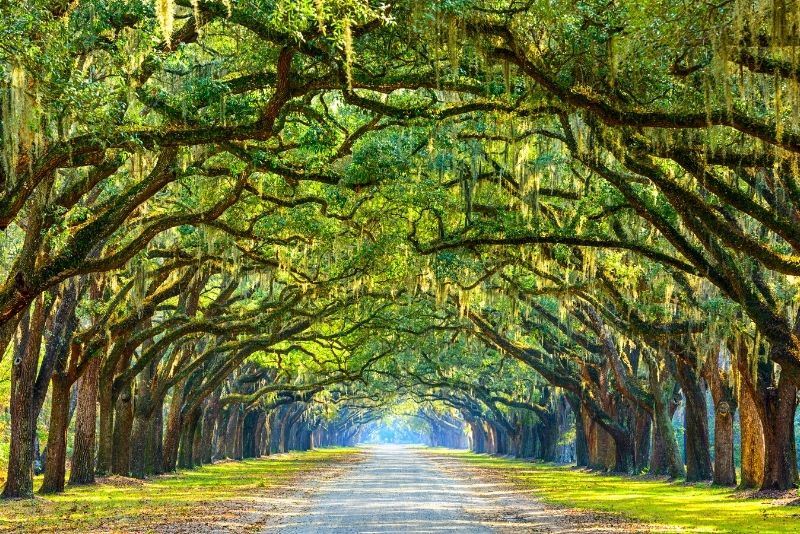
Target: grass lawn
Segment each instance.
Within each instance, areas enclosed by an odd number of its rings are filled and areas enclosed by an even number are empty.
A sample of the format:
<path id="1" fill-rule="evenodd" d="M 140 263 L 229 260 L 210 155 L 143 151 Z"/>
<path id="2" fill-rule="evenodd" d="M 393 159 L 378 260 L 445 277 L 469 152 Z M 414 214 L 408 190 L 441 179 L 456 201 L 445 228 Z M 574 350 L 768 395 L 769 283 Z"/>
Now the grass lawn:
<path id="1" fill-rule="evenodd" d="M 464 451 L 436 449 L 437 454 L 442 453 L 454 456 L 476 467 L 494 470 L 505 475 L 509 481 L 532 490 L 546 502 L 574 508 L 620 513 L 631 519 L 664 526 L 668 530 L 697 532 L 800 533 L 800 506 L 788 506 L 764 499 L 743 498 L 733 490 L 703 486 L 638 479 L 587 472 L 568 467 L 480 455 Z"/>
<path id="2" fill-rule="evenodd" d="M 355 449 L 326 448 L 308 452 L 277 455 L 266 458 L 216 464 L 144 481 L 114 477 L 93 486 L 70 488 L 62 495 L 37 497 L 33 500 L 0 501 L 0 531 L 43 532 L 73 532 L 87 530 L 101 530 L 105 532 L 127 531 L 135 527 L 140 531 L 146 531 L 148 525 L 167 521 L 179 522 L 182 518 L 191 519 L 196 511 L 215 502 L 245 498 L 260 491 L 277 490 L 291 483 L 294 477 L 332 463 L 346 461 L 359 452 Z"/>

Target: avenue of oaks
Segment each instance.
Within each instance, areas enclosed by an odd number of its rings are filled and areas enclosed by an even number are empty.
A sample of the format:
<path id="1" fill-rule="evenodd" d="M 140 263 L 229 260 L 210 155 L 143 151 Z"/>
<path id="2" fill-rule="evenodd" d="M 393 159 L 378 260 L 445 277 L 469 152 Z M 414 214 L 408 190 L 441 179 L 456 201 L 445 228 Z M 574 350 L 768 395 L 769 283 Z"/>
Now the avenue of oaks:
<path id="1" fill-rule="evenodd" d="M 716 3 L 669 0 L 396 0 L 21 0 L 0 7 L 2 165 L 0 176 L 0 369 L 6 370 L 8 464 L 3 497 L 32 497 L 34 471 L 43 471 L 42 493 L 56 492 L 110 473 L 142 477 L 215 461 L 358 442 L 376 420 L 403 412 L 437 445 L 565 462 L 606 470 L 768 490 L 788 490 L 798 483 L 795 426 L 800 370 L 800 11 L 798 0 L 734 0 Z"/>

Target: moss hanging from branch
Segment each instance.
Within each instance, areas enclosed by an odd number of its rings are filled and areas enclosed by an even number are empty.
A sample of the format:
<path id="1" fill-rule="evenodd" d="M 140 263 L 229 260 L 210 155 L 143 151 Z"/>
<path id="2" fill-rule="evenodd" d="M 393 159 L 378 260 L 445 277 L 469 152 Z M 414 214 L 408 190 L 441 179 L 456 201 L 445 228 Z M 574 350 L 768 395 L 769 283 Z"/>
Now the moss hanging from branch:
<path id="1" fill-rule="evenodd" d="M 319 31 L 324 35 L 326 35 L 326 28 L 324 8 L 325 8 L 324 0 L 314 0 L 315 13 Z"/>
<path id="2" fill-rule="evenodd" d="M 173 0 L 154 0 L 156 15 L 162 36 L 168 47 L 171 47 L 171 36 L 173 31 L 174 17 L 174 5 Z"/>
<path id="3" fill-rule="evenodd" d="M 348 90 L 352 91 L 352 67 L 354 55 L 353 46 L 353 40 L 351 22 L 347 17 L 343 22 L 343 44 L 345 55 L 345 70 Z"/>

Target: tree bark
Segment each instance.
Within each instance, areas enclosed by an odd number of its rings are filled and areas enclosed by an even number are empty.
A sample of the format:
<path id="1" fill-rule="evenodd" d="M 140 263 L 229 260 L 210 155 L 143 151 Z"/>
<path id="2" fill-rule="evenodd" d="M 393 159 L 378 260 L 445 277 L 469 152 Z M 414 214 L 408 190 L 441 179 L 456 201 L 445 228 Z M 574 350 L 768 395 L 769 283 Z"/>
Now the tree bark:
<path id="1" fill-rule="evenodd" d="M 238 405 L 229 405 L 228 410 L 228 418 L 224 436 L 224 453 L 226 458 L 236 458 L 236 434 L 238 427 L 238 423 L 240 416 L 240 410 Z"/>
<path id="2" fill-rule="evenodd" d="M 163 461 L 163 399 L 159 398 L 155 403 L 151 419 L 152 425 L 152 430 L 150 438 L 152 442 L 150 449 L 152 456 L 151 461 L 153 474 L 160 474 L 164 472 Z"/>
<path id="3" fill-rule="evenodd" d="M 574 414 L 575 436 L 575 445 L 576 467 L 585 467 L 589 465 L 588 446 L 585 431 L 583 409 L 579 400 L 572 395 L 568 395 L 567 398 Z"/>
<path id="4" fill-rule="evenodd" d="M 154 361 L 146 366 L 135 378 L 135 394 L 133 398 L 133 420 L 130 441 L 130 462 L 129 469 L 132 477 L 142 478 L 154 473 L 153 455 L 154 451 L 154 428 L 153 413 L 154 405 L 152 393 L 153 378 L 157 369 L 157 362 Z M 141 349 L 143 354 L 153 346 L 152 338 L 142 343 Z M 152 321 L 147 320 L 142 328 L 146 328 L 152 326 Z"/>
<path id="5" fill-rule="evenodd" d="M 637 408 L 634 415 L 635 426 L 634 457 L 634 470 L 636 474 L 640 473 L 648 466 L 650 458 L 650 453 L 652 446 L 651 439 L 652 419 L 649 413 L 641 409 Z"/>
<path id="6" fill-rule="evenodd" d="M 755 401 L 747 388 L 740 386 L 738 394 L 738 403 L 740 416 L 741 476 L 739 487 L 743 489 L 762 487 L 764 468 L 764 456 L 765 452 L 763 431 Z"/>
<path id="7" fill-rule="evenodd" d="M 733 387 L 729 384 L 730 373 L 721 369 L 718 354 L 713 354 L 708 357 L 705 368 L 706 381 L 709 385 L 714 403 L 715 418 L 714 471 L 713 483 L 717 485 L 730 486 L 736 486 L 736 476 L 734 454 L 733 420 L 736 409 L 736 401 Z"/>
<path id="8" fill-rule="evenodd" d="M 216 425 L 219 418 L 221 389 L 218 388 L 210 398 L 208 403 L 204 411 L 202 428 L 201 461 L 205 464 L 211 464 L 213 456 L 213 442 L 216 430 Z"/>
<path id="9" fill-rule="evenodd" d="M 38 419 L 47 394 L 48 387 L 54 372 L 65 373 L 71 344 L 71 340 L 78 323 L 75 312 L 78 302 L 78 296 L 79 290 L 77 281 L 73 280 L 65 283 L 63 289 L 60 293 L 60 302 L 48 325 L 49 335 L 45 345 L 44 355 L 41 362 L 34 387 L 33 410 L 34 419 Z M 70 377 L 70 388 L 73 382 L 78 377 Z M 56 292 L 51 292 L 54 299 Z"/>
<path id="10" fill-rule="evenodd" d="M 57 493 L 64 491 L 68 417 L 70 398 L 70 381 L 64 373 L 55 373 L 52 377 L 52 392 L 51 409 L 43 485 L 39 490 L 42 494 Z"/>
<path id="11" fill-rule="evenodd" d="M 98 378 L 100 362 L 100 358 L 94 358 L 88 365 L 86 370 L 79 383 L 78 390 L 78 402 L 76 410 L 76 416 L 75 433 L 73 445 L 73 453 L 69 481 L 70 485 L 77 485 L 94 483 L 95 477 L 95 440 L 97 409 Z"/>
<path id="12" fill-rule="evenodd" d="M 137 478 L 142 479 L 153 472 L 152 468 L 148 471 L 147 464 L 152 465 L 152 433 L 153 429 L 152 412 L 145 406 L 138 404 L 134 408 L 134 412 L 130 443 L 130 476 Z"/>
<path id="13" fill-rule="evenodd" d="M 116 402 L 114 422 L 113 439 L 112 473 L 117 475 L 128 476 L 130 471 L 131 443 L 130 443 L 133 420 L 133 410 L 130 386 L 119 395 Z"/>
<path id="14" fill-rule="evenodd" d="M 113 451 L 114 413 L 114 405 L 112 391 L 112 383 L 113 377 L 103 376 L 100 372 L 97 382 L 99 409 L 98 450 L 97 457 L 97 475 L 106 475 L 110 473 L 112 468 Z"/>
<path id="15" fill-rule="evenodd" d="M 653 360 L 648 361 L 650 388 L 654 399 L 653 444 L 650 462 L 650 473 L 654 475 L 666 475 L 672 478 L 684 478 L 686 474 L 685 468 L 676 439 L 672 421 L 673 407 L 677 405 L 672 402 L 675 389 L 674 381 L 669 376 L 665 369 Z"/>
<path id="16" fill-rule="evenodd" d="M 71 416 L 71 406 L 72 400 L 71 391 L 73 383 L 78 378 L 74 366 L 80 353 L 75 349 L 70 356 L 72 345 L 71 340 L 77 325 L 77 317 L 75 313 L 78 297 L 77 283 L 73 281 L 66 284 L 61 296 L 61 301 L 53 319 L 54 324 L 51 329 L 51 335 L 46 344 L 44 361 L 40 370 L 34 394 L 34 418 L 38 415 L 47 388 L 39 384 L 41 377 L 49 375 L 52 385 L 51 409 L 43 485 L 39 488 L 41 493 L 58 493 L 64 490 L 65 480 L 67 441 L 67 430 Z"/>
<path id="17" fill-rule="evenodd" d="M 556 449 L 558 441 L 558 423 L 555 412 L 547 414 L 540 414 L 539 417 L 541 422 L 539 435 L 540 449 L 540 456 L 543 461 L 552 462 L 556 461 Z"/>
<path id="18" fill-rule="evenodd" d="M 655 475 L 666 475 L 672 478 L 682 478 L 687 476 L 677 443 L 668 407 L 662 401 L 657 403 L 655 415 L 654 438 L 653 452 L 651 456 L 651 473 Z"/>
<path id="19" fill-rule="evenodd" d="M 588 410 L 583 410 L 582 417 L 587 446 L 587 467 L 592 469 L 609 470 L 614 464 L 614 459 L 616 455 L 614 442 L 608 434 L 588 414 Z"/>
<path id="20" fill-rule="evenodd" d="M 686 481 L 691 482 L 711 480 L 713 475 L 710 453 L 710 444 L 705 392 L 700 382 L 693 356 L 687 355 L 677 355 L 675 365 L 677 370 L 676 378 L 681 387 L 686 401 L 685 424 Z"/>
<path id="21" fill-rule="evenodd" d="M 19 342 L 13 355 L 11 378 L 10 414 L 11 418 L 9 458 L 6 483 L 2 493 L 2 498 L 29 498 L 33 496 L 33 479 L 34 437 L 36 430 L 33 399 L 35 381 L 42 335 L 45 319 L 45 301 L 41 295 L 36 301 L 33 312 L 21 320 Z"/>
<path id="22" fill-rule="evenodd" d="M 214 434 L 212 459 L 222 459 L 226 457 L 226 438 L 225 440 L 231 410 L 220 408 L 217 422 Z M 268 416 L 268 422 L 271 421 L 271 416 Z M 267 450 L 269 450 L 269 440 L 267 446 Z"/>
<path id="23" fill-rule="evenodd" d="M 173 387 L 172 398 L 171 398 L 163 447 L 163 467 L 165 472 L 173 472 L 176 468 L 178 456 L 178 451 L 182 425 L 182 416 L 181 412 L 183 403 L 185 380 L 182 380 Z"/>
<path id="24" fill-rule="evenodd" d="M 192 457 L 192 463 L 194 467 L 201 466 L 202 464 L 202 452 L 203 414 L 203 410 L 199 408 L 197 410 L 198 413 L 192 437 L 192 447 L 191 451 Z"/>
<path id="25" fill-rule="evenodd" d="M 765 403 L 765 417 L 762 421 L 765 444 L 764 475 L 761 490 L 787 490 L 793 488 L 797 482 L 797 472 L 794 427 L 794 419 L 797 402 L 797 388 L 786 376 L 780 376 L 778 388 L 768 388 Z"/>
<path id="26" fill-rule="evenodd" d="M 194 450 L 195 436 L 201 417 L 201 410 L 199 407 L 186 414 L 182 428 L 181 434 L 178 467 L 183 468 L 194 468 Z"/>
<path id="27" fill-rule="evenodd" d="M 713 483 L 717 485 L 732 486 L 736 486 L 736 474 L 734 458 L 734 448 L 733 417 L 730 403 L 726 401 L 721 401 L 715 408 L 715 443 L 714 474 Z"/>
<path id="28" fill-rule="evenodd" d="M 765 490 L 784 490 L 792 488 L 797 483 L 797 472 L 794 436 L 794 418 L 797 401 L 797 388 L 787 375 L 780 373 L 774 361 L 788 356 L 776 354 L 788 348 L 773 344 L 770 349 L 772 353 L 769 360 L 762 358 L 763 351 L 759 352 L 754 375 L 750 365 L 751 358 L 743 346 L 737 350 L 737 363 L 742 389 L 746 390 L 742 405 L 743 446 L 744 444 L 744 430 L 757 429 L 750 419 L 749 407 L 747 401 L 751 399 L 759 422 L 763 440 L 763 463 L 757 453 L 751 458 L 747 458 L 743 447 L 743 485 L 751 485 L 758 477 L 749 472 L 745 478 L 745 468 L 763 466 L 760 489 Z"/>

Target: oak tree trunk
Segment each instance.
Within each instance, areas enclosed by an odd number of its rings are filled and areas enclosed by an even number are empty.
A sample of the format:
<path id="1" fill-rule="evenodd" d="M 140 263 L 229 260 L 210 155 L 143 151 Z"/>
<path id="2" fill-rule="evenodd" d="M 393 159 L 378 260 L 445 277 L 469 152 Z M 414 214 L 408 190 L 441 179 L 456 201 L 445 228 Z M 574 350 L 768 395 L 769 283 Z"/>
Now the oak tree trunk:
<path id="1" fill-rule="evenodd" d="M 736 473 L 734 459 L 734 447 L 733 416 L 728 402 L 722 401 L 715 408 L 715 442 L 714 473 L 713 483 L 718 485 L 731 486 L 736 486 Z"/>
<path id="2" fill-rule="evenodd" d="M 766 490 L 787 490 L 793 488 L 797 482 L 797 472 L 794 427 L 794 419 L 797 402 L 797 387 L 789 381 L 786 377 L 782 376 L 779 381 L 778 387 L 768 389 L 765 401 L 765 418 L 761 420 L 764 431 L 765 450 L 764 467 L 764 474 L 761 489 Z"/>
<path id="3" fill-rule="evenodd" d="M 739 487 L 744 489 L 761 487 L 764 471 L 764 456 L 765 452 L 764 441 L 764 434 L 755 402 L 747 388 L 740 388 L 738 400 L 740 417 L 741 477 Z"/>
<path id="4" fill-rule="evenodd" d="M 94 483 L 95 478 L 95 441 L 97 406 L 98 380 L 100 358 L 94 358 L 88 365 L 78 384 L 78 398 L 76 412 L 75 434 L 73 444 L 73 453 L 69 481 L 70 485 L 77 485 Z"/>
<path id="5" fill-rule="evenodd" d="M 213 442 L 215 435 L 217 422 L 219 418 L 220 405 L 219 400 L 222 390 L 218 388 L 211 396 L 204 410 L 202 428 L 201 459 L 202 463 L 209 464 L 212 462 L 213 452 Z"/>
<path id="6" fill-rule="evenodd" d="M 163 468 L 165 472 L 171 472 L 175 471 L 177 463 L 179 443 L 182 425 L 182 414 L 181 412 L 183 403 L 185 380 L 182 380 L 174 386 L 171 400 L 169 410 L 163 445 Z"/>
<path id="7" fill-rule="evenodd" d="M 97 437 L 98 441 L 98 447 L 96 471 L 98 475 L 108 475 L 112 469 L 112 462 L 114 453 L 113 444 L 114 422 L 114 405 L 112 391 L 112 378 L 102 374 L 97 381 L 99 409 L 99 425 Z"/>
<path id="8" fill-rule="evenodd" d="M 42 333 L 45 320 L 43 297 L 38 297 L 33 311 L 21 320 L 19 341 L 12 357 L 10 409 L 10 444 L 6 483 L 2 493 L 2 498 L 28 498 L 33 496 L 34 437 L 36 429 L 33 399 Z"/>
<path id="9" fill-rule="evenodd" d="M 149 448 L 152 456 L 151 459 L 153 474 L 161 474 L 164 472 L 163 461 L 163 399 L 158 399 L 155 404 L 151 418 L 151 432 L 150 436 L 151 444 Z"/>
<path id="10" fill-rule="evenodd" d="M 43 483 L 39 491 L 43 494 L 63 492 L 65 483 L 65 471 L 68 418 L 70 399 L 70 380 L 62 373 L 55 373 L 52 377 L 52 393 L 51 408 L 44 476 Z"/>
<path id="11" fill-rule="evenodd" d="M 691 482 L 711 480 L 713 475 L 710 453 L 710 444 L 705 392 L 701 384 L 694 365 L 683 357 L 677 357 L 677 378 L 686 399 L 685 424 L 685 439 L 686 481 Z"/>
<path id="12" fill-rule="evenodd" d="M 112 473 L 117 475 L 128 476 L 130 471 L 130 459 L 131 451 L 130 444 L 131 433 L 133 422 L 133 410 L 130 386 L 128 386 L 118 397 L 116 403 L 115 410 L 113 438 Z"/>
<path id="13" fill-rule="evenodd" d="M 148 411 L 147 407 L 139 404 L 135 407 L 130 440 L 130 473 L 132 477 L 141 479 L 154 472 L 152 468 L 148 469 L 148 464 L 152 467 L 152 425 L 152 414 Z"/>

